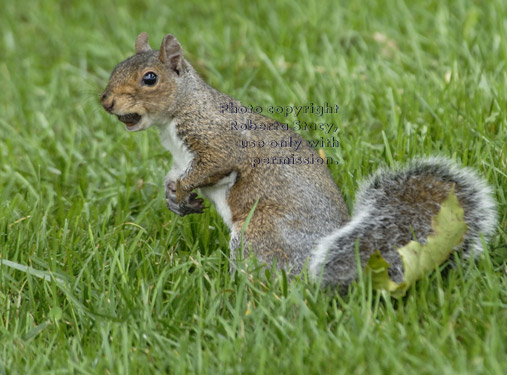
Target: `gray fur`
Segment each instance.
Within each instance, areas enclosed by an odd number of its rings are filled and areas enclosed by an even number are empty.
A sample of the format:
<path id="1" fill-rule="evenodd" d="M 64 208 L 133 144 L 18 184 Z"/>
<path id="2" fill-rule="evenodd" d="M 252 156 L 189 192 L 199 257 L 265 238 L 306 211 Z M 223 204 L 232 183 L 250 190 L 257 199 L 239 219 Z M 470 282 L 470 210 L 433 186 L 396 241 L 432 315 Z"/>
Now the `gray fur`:
<path id="1" fill-rule="evenodd" d="M 471 169 L 459 167 L 449 160 L 439 157 L 416 159 L 407 166 L 397 170 L 381 169 L 361 185 L 356 200 L 353 217 L 349 223 L 322 239 L 313 254 L 310 266 L 311 274 L 318 279 L 322 273 L 322 284 L 333 286 L 338 285 L 346 286 L 357 277 L 356 249 L 356 240 L 359 247 L 359 253 L 362 267 L 375 250 L 379 250 L 384 258 L 391 264 L 390 275 L 394 281 L 401 282 L 403 278 L 403 269 L 400 257 L 396 249 L 402 247 L 415 238 L 423 244 L 431 231 L 431 220 L 439 209 L 440 203 L 434 200 L 431 192 L 432 186 L 427 184 L 421 192 L 419 181 L 433 180 L 434 190 L 439 189 L 443 186 L 455 186 L 455 193 L 464 210 L 464 219 L 468 227 L 462 247 L 465 256 L 474 256 L 482 251 L 481 233 L 487 241 L 493 234 L 496 228 L 497 216 L 493 194 L 489 186 Z M 427 193 L 427 198 L 416 202 L 406 201 L 405 196 L 417 194 L 423 197 Z"/>

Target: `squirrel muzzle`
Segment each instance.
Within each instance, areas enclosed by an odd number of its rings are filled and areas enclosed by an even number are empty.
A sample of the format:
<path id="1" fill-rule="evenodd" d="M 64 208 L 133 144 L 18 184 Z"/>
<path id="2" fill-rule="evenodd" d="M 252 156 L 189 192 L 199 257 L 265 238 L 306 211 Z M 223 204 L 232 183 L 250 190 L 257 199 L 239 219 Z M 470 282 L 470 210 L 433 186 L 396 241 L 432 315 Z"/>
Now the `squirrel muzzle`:
<path id="1" fill-rule="evenodd" d="M 108 113 L 115 114 L 120 121 L 127 125 L 127 127 L 131 127 L 137 124 L 141 120 L 141 116 L 137 113 L 129 113 L 120 115 L 115 113 L 114 109 L 115 105 L 115 101 L 113 96 L 106 90 L 101 96 L 101 103 L 103 107 Z"/>

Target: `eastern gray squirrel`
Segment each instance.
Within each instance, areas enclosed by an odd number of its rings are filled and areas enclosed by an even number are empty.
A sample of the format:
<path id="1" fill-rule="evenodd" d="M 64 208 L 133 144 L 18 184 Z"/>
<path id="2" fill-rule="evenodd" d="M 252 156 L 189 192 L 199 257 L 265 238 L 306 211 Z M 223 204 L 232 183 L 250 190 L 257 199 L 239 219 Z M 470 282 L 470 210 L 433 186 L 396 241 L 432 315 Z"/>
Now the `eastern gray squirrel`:
<path id="1" fill-rule="evenodd" d="M 453 187 L 464 214 L 468 228 L 462 246 L 465 256 L 482 252 L 481 234 L 488 241 L 496 228 L 496 210 L 492 192 L 485 182 L 470 169 L 459 167 L 445 158 L 418 159 L 395 171 L 381 169 L 361 185 L 351 219 L 340 191 L 331 177 L 326 165 L 313 162 L 319 156 L 298 134 L 276 122 L 257 113 L 222 110 L 224 103 L 241 108 L 240 102 L 207 85 L 184 57 L 181 46 L 173 35 L 165 35 L 159 51 L 150 49 L 147 33 L 140 33 L 135 42 L 135 55 L 117 65 L 101 98 L 103 107 L 125 124 L 128 131 L 140 131 L 157 124 L 162 144 L 173 154 L 173 164 L 165 180 L 167 208 L 182 216 L 203 211 L 203 200 L 193 192 L 196 188 L 212 202 L 231 231 L 230 248 L 233 264 L 238 249 L 242 248 L 246 256 L 251 250 L 261 262 L 297 273 L 308 263 L 310 275 L 329 286 L 346 286 L 357 277 L 356 250 L 358 245 L 361 264 L 377 249 L 390 264 L 390 277 L 398 283 L 403 279 L 403 267 L 397 249 L 415 238 L 422 243 L 432 231 L 430 222 Z M 241 141 L 267 142 L 290 138 L 296 143 L 301 142 L 299 148 L 240 147 Z M 269 130 L 259 131 L 233 128 L 232 123 L 251 124 L 269 123 L 274 124 Z M 241 242 L 241 231 L 255 203 L 256 207 Z M 268 163 L 252 164 L 252 160 L 264 160 Z"/>

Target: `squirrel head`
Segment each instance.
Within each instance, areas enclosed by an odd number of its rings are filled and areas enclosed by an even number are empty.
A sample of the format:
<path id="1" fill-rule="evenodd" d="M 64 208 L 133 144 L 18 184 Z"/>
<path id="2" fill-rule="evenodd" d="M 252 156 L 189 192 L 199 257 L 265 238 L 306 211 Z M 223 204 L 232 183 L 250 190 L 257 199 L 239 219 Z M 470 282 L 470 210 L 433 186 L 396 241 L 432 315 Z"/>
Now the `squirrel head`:
<path id="1" fill-rule="evenodd" d="M 176 100 L 179 89 L 182 85 L 182 77 L 190 65 L 184 60 L 181 46 L 175 37 L 169 34 L 164 37 L 159 51 L 151 49 L 148 40 L 148 34 L 144 32 L 138 35 L 135 44 L 135 55 L 118 64 L 113 71 L 107 86 L 101 97 L 101 103 L 105 110 L 117 116 L 119 120 L 126 124 L 127 130 L 132 131 L 144 130 L 153 124 L 163 122 L 172 117 L 172 112 L 177 105 Z"/>

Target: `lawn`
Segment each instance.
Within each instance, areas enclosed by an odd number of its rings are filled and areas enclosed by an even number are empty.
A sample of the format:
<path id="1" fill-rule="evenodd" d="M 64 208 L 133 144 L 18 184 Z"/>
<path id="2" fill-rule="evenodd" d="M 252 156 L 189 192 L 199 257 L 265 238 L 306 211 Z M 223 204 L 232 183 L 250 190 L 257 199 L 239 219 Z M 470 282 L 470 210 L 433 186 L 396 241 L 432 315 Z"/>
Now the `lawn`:
<path id="1" fill-rule="evenodd" d="M 415 374 L 507 374 L 507 69 L 507 3 L 502 0 L 482 1 L 289 1 L 224 2 L 126 1 L 3 0 L 0 23 L 0 374 Z M 372 291 L 368 282 L 358 282 L 343 296 L 320 288 L 303 275 L 292 280 L 279 272 L 263 270 L 250 260 L 244 273 L 229 274 L 228 230 L 212 206 L 204 214 L 179 217 L 165 208 L 163 180 L 172 158 L 161 146 L 156 129 L 133 134 L 100 107 L 99 98 L 116 63 L 133 54 L 135 37 L 142 31 L 149 32 L 152 47 L 157 48 L 166 32 L 175 34 L 189 59 L 209 84 L 241 100 L 245 105 L 272 106 L 338 104 L 338 114 L 325 114 L 318 121 L 335 124 L 341 147 L 325 148 L 326 155 L 339 162 L 329 167 L 352 209 L 358 182 L 381 166 L 402 163 L 418 155 L 445 155 L 477 170 L 494 188 L 500 215 L 498 230 L 484 255 L 475 262 L 457 259 L 456 268 L 427 275 L 399 301 Z M 300 131 L 308 140 L 327 136 L 323 131 Z M 299 121 L 315 122 L 316 116 L 301 114 Z M 297 120 L 279 113 L 277 120 Z"/>

